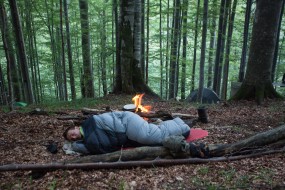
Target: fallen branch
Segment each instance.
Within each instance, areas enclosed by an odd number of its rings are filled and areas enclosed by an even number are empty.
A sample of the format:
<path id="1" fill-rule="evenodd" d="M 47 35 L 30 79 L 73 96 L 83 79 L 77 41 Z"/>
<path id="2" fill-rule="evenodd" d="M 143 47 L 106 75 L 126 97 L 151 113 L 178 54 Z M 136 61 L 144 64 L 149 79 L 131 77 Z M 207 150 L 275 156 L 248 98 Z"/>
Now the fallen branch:
<path id="1" fill-rule="evenodd" d="M 265 151 L 267 152 L 262 152 L 254 154 L 237 156 L 227 157 L 217 157 L 206 159 L 196 158 L 174 159 L 162 159 L 158 158 L 154 160 L 148 161 L 132 161 L 123 162 L 121 161 L 113 162 L 85 163 L 68 163 L 70 164 L 62 163 L 40 164 L 12 164 L 0 166 L 0 172 L 11 171 L 20 171 L 18 170 L 25 171 L 29 170 L 36 171 L 52 171 L 61 169 L 66 170 L 80 169 L 87 170 L 93 169 L 94 170 L 104 169 L 117 168 L 125 169 L 129 168 L 138 167 L 149 167 L 168 166 L 172 165 L 193 164 L 198 164 L 214 162 L 231 161 L 239 160 L 241 159 L 259 157 L 259 156 L 285 152 L 285 149 L 284 149 Z"/>
<path id="2" fill-rule="evenodd" d="M 74 163 L 85 163 L 104 162 L 110 162 L 123 161 L 144 160 L 150 160 L 154 159 L 158 157 L 163 158 L 167 157 L 171 157 L 171 153 L 168 149 L 161 146 L 157 146 L 159 147 L 140 147 L 123 150 L 110 153 L 94 155 L 85 156 L 66 161 L 63 163 L 69 163 L 67 164 Z"/>
<path id="3" fill-rule="evenodd" d="M 210 145 L 210 153 L 211 155 L 216 157 L 221 156 L 230 155 L 238 153 L 241 151 L 248 149 L 257 147 L 261 147 L 272 144 L 273 143 L 278 143 L 284 146 L 285 134 L 285 125 L 283 125 L 278 127 L 255 135 L 246 139 L 230 144 L 214 145 Z"/>
<path id="4" fill-rule="evenodd" d="M 112 111 L 115 111 L 115 110 L 111 110 L 110 107 L 106 107 L 105 110 L 94 109 L 88 108 L 82 108 L 81 111 L 83 114 L 88 115 L 92 114 L 95 115 L 101 114 Z M 117 111 L 119 110 L 116 110 L 116 112 Z"/>

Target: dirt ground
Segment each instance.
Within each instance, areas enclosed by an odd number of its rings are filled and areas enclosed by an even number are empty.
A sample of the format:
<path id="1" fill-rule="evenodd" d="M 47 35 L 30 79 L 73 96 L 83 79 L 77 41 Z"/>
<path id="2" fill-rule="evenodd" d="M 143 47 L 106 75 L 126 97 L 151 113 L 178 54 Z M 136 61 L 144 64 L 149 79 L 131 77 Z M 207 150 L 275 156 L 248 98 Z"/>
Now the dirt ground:
<path id="1" fill-rule="evenodd" d="M 247 158 L 235 161 L 215 162 L 200 164 L 172 165 L 161 167 L 154 166 L 150 168 L 136 167 L 129 169 L 69 170 L 59 170 L 48 172 L 41 176 L 35 177 L 31 171 L 0 171 L 0 189 L 107 189 L 285 189 L 285 153 L 277 153 L 269 155 L 265 155 L 254 158 Z M 1 166 L 11 164 L 45 164 L 72 159 L 76 156 L 66 155 L 61 149 L 64 142 L 62 134 L 66 127 L 72 125 L 73 120 L 59 120 L 58 118 L 65 115 L 77 115 L 82 116 L 81 110 L 72 109 L 63 106 L 60 110 L 51 112 L 47 115 L 37 115 L 30 112 L 17 111 L 12 113 L 5 113 L 0 108 L 0 160 Z M 207 106 L 208 123 L 199 122 L 193 127 L 207 130 L 210 134 L 199 141 L 209 144 L 223 144 L 236 142 L 261 132 L 269 130 L 285 124 L 285 101 L 267 100 L 259 106 L 254 102 L 249 101 L 233 102 L 222 102 L 218 104 Z M 145 98 L 143 105 L 151 105 L 153 111 L 166 110 L 172 113 L 180 113 L 197 115 L 197 105 L 175 101 L 164 101 Z M 124 104 L 131 103 L 131 97 L 109 95 L 95 105 L 84 105 L 90 108 L 103 109 L 108 106 L 114 110 L 121 110 Z M 58 148 L 58 152 L 54 154 L 48 151 L 46 146 L 54 142 Z M 49 111 L 48 107 L 40 108 Z"/>

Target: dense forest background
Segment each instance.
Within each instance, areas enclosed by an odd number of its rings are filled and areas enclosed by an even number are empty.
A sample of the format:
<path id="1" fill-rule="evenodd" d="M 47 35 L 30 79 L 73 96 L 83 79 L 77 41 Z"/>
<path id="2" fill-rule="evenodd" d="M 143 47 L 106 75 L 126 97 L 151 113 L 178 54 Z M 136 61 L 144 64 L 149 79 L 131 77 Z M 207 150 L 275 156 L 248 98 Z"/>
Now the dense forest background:
<path id="1" fill-rule="evenodd" d="M 285 27 L 282 20 L 284 5 L 284 1 L 280 0 L 272 2 L 268 0 L 214 0 L 210 1 L 190 0 L 144 0 L 140 1 L 116 0 L 78 0 L 39 1 L 31 0 L 0 0 L 1 14 L 1 32 L 2 36 L 0 56 L 0 104 L 9 105 L 14 102 L 23 101 L 30 103 L 38 103 L 54 101 L 66 101 L 82 98 L 102 97 L 110 93 L 147 93 L 167 99 L 177 98 L 184 99 L 195 89 L 206 87 L 214 90 L 223 101 L 229 99 L 232 82 L 237 82 L 249 85 L 254 84 L 255 97 L 263 89 L 262 96 L 256 99 L 260 100 L 264 97 L 279 97 L 274 93 L 270 93 L 264 89 L 271 89 L 274 81 L 280 82 L 285 71 L 285 34 Z M 258 84 L 254 79 L 267 81 L 271 86 Z M 246 98 L 253 95 L 239 95 L 239 98 Z M 244 94 L 252 89 L 243 90 Z M 246 76 L 247 67 L 250 73 Z M 264 23 L 259 23 L 257 17 Z"/>

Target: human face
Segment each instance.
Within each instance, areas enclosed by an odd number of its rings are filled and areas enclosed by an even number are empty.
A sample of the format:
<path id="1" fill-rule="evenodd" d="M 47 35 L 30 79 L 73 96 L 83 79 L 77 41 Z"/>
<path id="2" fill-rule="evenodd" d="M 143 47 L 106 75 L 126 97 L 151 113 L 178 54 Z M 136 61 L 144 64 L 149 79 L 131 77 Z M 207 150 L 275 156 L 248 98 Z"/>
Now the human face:
<path id="1" fill-rule="evenodd" d="M 73 141 L 74 141 L 78 140 L 82 138 L 79 127 L 75 127 L 74 129 L 70 129 L 67 133 L 67 136 L 66 136 L 68 140 Z"/>

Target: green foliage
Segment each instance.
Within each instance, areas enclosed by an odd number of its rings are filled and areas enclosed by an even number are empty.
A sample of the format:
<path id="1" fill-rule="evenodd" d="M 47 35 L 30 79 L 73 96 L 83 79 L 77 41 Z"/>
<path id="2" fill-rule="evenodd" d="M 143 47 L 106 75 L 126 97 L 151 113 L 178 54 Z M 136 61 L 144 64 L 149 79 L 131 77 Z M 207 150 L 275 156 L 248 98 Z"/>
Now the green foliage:
<path id="1" fill-rule="evenodd" d="M 39 63 L 39 70 L 42 98 L 42 102 L 58 99 L 58 84 L 55 75 L 58 70 L 63 68 L 55 66 L 59 64 L 61 57 L 60 50 L 53 49 L 61 47 L 61 40 L 58 31 L 60 23 L 59 11 L 59 4 L 55 1 L 33 1 L 29 2 L 19 1 L 18 6 L 23 25 L 24 36 L 27 40 L 28 33 L 26 23 L 30 17 L 33 26 L 35 41 L 37 47 L 36 52 L 29 53 L 31 48 L 28 42 L 25 44 L 28 51 L 27 57 L 36 56 Z M 91 51 L 91 56 L 94 75 L 94 82 L 97 95 L 103 96 L 102 83 L 102 52 L 106 53 L 106 74 L 108 91 L 112 91 L 116 58 L 115 57 L 116 49 L 114 32 L 115 32 L 113 9 L 113 1 L 99 0 L 89 0 L 89 12 Z M 149 0 L 149 39 L 145 34 L 145 40 L 148 40 L 149 47 L 144 47 L 149 49 L 148 59 L 149 67 L 149 85 L 153 91 L 159 94 L 160 90 L 160 81 L 163 81 L 163 95 L 167 90 L 168 82 L 166 65 L 169 60 L 169 53 L 170 49 L 167 46 L 171 40 L 173 12 L 173 1 L 162 1 L 161 13 L 159 1 L 153 0 Z M 189 1 L 187 20 L 187 46 L 186 69 L 186 97 L 189 92 L 190 94 L 192 73 L 194 45 L 194 31 L 197 30 L 198 34 L 196 69 L 198 72 L 199 68 L 200 56 L 202 11 L 203 9 L 202 2 L 197 9 L 197 1 Z M 78 1 L 70 1 L 68 7 L 71 43 L 74 70 L 74 74 L 77 98 L 81 98 L 80 81 L 82 64 L 81 33 L 79 7 Z M 229 83 L 237 80 L 241 54 L 242 50 L 244 19 L 246 5 L 246 1 L 238 1 L 235 17 L 231 51 L 230 56 Z M 208 33 L 207 36 L 207 51 L 206 56 L 212 51 L 214 55 L 216 50 L 208 48 L 210 41 L 210 31 L 213 30 L 217 33 L 217 29 L 210 25 L 213 19 L 218 23 L 220 0 L 209 1 Z M 284 64 L 285 54 L 280 53 L 276 75 L 276 80 L 280 80 L 285 68 Z M 0 63 L 3 71 L 7 70 L 5 54 L 4 51 L 0 51 Z M 280 50 L 285 48 L 284 47 L 284 25 L 280 37 L 283 41 L 280 41 Z M 208 73 L 209 58 L 206 57 L 205 73 L 205 79 L 207 79 Z M 68 93 L 70 96 L 69 73 L 69 69 L 66 65 L 67 75 L 67 83 Z M 198 28 L 195 28 L 195 18 L 199 8 L 199 16 Z M 197 88 L 200 75 L 196 71 L 195 78 L 195 88 Z M 106 35 L 106 44 L 102 45 L 101 41 L 104 35 Z M 12 25 L 8 17 L 9 22 L 8 25 L 12 32 Z M 145 25 L 146 19 L 147 4 L 145 4 Z M 8 3 L 4 1 L 4 6 L 8 9 Z M 4 71 L 4 80 L 7 82 L 7 77 Z M 181 55 L 178 61 L 180 65 L 182 61 Z M 284 94 L 284 90 L 282 89 L 279 93 Z M 252 13 L 251 24 L 254 15 Z M 160 46 L 160 38 L 161 40 L 162 48 Z M 178 90 L 178 96 L 180 96 L 180 91 Z M 65 24 L 63 28 L 65 34 Z M 105 32 L 101 29 L 105 27 Z M 255 6 L 251 12 L 254 12 Z M 160 56 L 162 53 L 162 61 Z M 66 33 L 64 37 L 66 40 Z"/>

